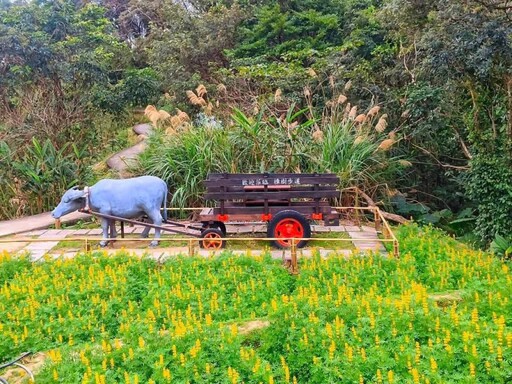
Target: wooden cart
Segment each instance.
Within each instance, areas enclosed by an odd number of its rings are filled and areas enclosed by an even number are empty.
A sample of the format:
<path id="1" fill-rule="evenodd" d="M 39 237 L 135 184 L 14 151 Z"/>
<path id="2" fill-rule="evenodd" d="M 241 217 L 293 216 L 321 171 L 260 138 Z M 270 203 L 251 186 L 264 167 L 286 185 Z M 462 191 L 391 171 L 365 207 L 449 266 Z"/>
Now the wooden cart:
<path id="1" fill-rule="evenodd" d="M 205 199 L 215 201 L 217 207 L 203 209 L 198 217 L 203 226 L 201 245 L 210 248 L 220 248 L 225 246 L 225 242 L 220 239 L 226 236 L 226 222 L 267 222 L 267 237 L 275 239 L 271 242 L 278 248 L 290 248 L 292 238 L 311 238 L 311 221 L 324 221 L 327 225 L 332 224 L 336 225 L 339 221 L 339 214 L 330 205 L 329 200 L 339 197 L 340 193 L 337 188 L 340 179 L 334 174 L 275 174 L 269 173 L 245 174 L 211 173 L 205 182 L 206 190 Z M 297 247 L 304 247 L 308 240 L 302 240 L 296 243 Z"/>

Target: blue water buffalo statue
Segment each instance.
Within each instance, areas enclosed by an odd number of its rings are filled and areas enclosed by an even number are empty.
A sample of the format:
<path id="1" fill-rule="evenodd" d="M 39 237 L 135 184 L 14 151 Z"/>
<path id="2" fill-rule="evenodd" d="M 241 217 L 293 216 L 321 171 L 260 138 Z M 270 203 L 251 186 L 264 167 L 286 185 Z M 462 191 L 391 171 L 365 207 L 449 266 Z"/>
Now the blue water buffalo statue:
<path id="1" fill-rule="evenodd" d="M 167 189 L 166 183 L 158 177 L 150 176 L 143 176 L 127 179 L 104 179 L 90 187 L 86 187 L 82 190 L 74 187 L 65 192 L 59 204 L 52 212 L 52 216 L 57 219 L 69 213 L 82 209 L 89 210 L 103 214 L 129 219 L 139 217 L 145 214 L 153 224 L 160 226 L 167 217 L 166 205 Z M 99 243 L 103 248 L 108 242 L 110 227 L 110 238 L 116 238 L 115 221 L 101 218 L 101 224 L 103 232 L 103 240 Z M 151 246 L 156 246 L 160 237 L 160 229 L 155 229 L 155 239 L 151 242 Z M 148 237 L 150 227 L 146 227 L 142 233 L 142 237 Z M 163 218 L 159 211 L 163 205 Z"/>

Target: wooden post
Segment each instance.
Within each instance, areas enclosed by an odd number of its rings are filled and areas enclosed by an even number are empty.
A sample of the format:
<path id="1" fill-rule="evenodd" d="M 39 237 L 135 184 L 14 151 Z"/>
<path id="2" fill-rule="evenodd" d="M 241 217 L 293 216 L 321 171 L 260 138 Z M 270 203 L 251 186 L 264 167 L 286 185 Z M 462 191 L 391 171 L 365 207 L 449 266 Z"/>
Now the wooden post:
<path id="1" fill-rule="evenodd" d="M 291 251 L 291 264 L 292 274 L 298 274 L 298 267 L 297 252 L 297 248 L 295 242 L 295 238 L 292 238 Z"/>
<path id="2" fill-rule="evenodd" d="M 374 207 L 373 209 L 374 213 L 374 217 L 375 227 L 376 231 L 381 231 L 381 220 L 380 213 L 377 207 Z"/>
<path id="3" fill-rule="evenodd" d="M 394 257 L 398 258 L 400 257 L 399 252 L 399 244 L 397 240 L 394 240 L 393 243 L 393 253 Z"/>
<path id="4" fill-rule="evenodd" d="M 85 242 L 85 250 L 87 253 L 90 249 L 89 248 L 88 240 L 86 237 Z"/>
<path id="5" fill-rule="evenodd" d="M 193 241 L 195 240 L 189 239 L 188 242 L 188 251 L 189 257 L 192 257 L 194 254 L 194 248 Z"/>
<path id="6" fill-rule="evenodd" d="M 120 221 L 121 234 L 121 238 L 124 238 L 125 236 L 124 225 L 124 221 Z"/>
<path id="7" fill-rule="evenodd" d="M 57 229 L 61 229 L 61 223 L 60 219 L 55 219 L 55 228 Z"/>

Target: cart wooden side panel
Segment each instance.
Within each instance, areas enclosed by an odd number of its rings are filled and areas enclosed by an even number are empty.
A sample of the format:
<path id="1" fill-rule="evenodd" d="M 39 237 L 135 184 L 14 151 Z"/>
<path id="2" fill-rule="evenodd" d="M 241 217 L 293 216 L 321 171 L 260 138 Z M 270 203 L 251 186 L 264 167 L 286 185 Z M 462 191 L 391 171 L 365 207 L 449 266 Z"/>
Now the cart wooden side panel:
<path id="1" fill-rule="evenodd" d="M 283 210 L 295 210 L 309 220 L 332 220 L 339 216 L 333 211 L 329 203 L 330 199 L 339 197 L 338 185 L 340 179 L 334 174 L 293 174 L 289 173 L 277 174 L 266 173 L 254 174 L 237 174 L 217 173 L 210 174 L 205 182 L 206 190 L 205 199 L 217 201 L 216 207 L 209 211 L 200 214 L 199 220 L 203 222 L 222 221 L 269 221 L 271 217 Z"/>

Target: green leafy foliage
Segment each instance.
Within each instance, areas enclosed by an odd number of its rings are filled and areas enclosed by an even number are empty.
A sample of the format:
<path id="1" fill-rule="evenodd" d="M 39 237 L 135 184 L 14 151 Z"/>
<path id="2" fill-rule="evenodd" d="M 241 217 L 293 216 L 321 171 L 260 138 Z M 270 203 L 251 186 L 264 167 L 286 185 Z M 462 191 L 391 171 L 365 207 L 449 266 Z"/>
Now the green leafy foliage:
<path id="1" fill-rule="evenodd" d="M 478 212 L 475 231 L 486 244 L 493 240 L 496 234 L 504 236 L 509 234 L 512 227 L 512 185 L 509 180 L 512 180 L 512 171 L 507 160 L 500 157 L 485 156 L 480 155 L 471 161 L 471 170 L 468 175 L 467 190 L 468 195 L 477 203 Z"/>
<path id="2" fill-rule="evenodd" d="M 509 259 L 512 255 L 512 241 L 500 235 L 496 235 L 496 236 L 490 245 L 490 250 L 495 254 L 500 257 L 505 259 Z"/>
<path id="3" fill-rule="evenodd" d="M 510 265 L 489 254 L 471 249 L 432 227 L 409 225 L 396 229 L 402 250 L 400 259 L 380 255 L 316 257 L 300 259 L 300 275 L 293 276 L 269 256 L 253 257 L 226 253 L 213 257 L 173 257 L 162 263 L 120 252 L 116 255 L 93 252 L 72 258 L 31 263 L 25 258 L 16 258 L 5 252 L 0 255 L 0 309 L 7 314 L 0 329 L 0 354 L 8 359 L 25 350 L 44 351 L 47 357 L 35 380 L 43 382 L 69 382 L 98 381 L 159 383 L 188 381 L 196 383 L 271 382 L 323 383 L 336 382 L 361 382 L 413 383 L 419 381 L 485 383 L 506 382 L 512 376 L 511 326 L 507 319 L 512 307 L 508 297 L 511 290 Z"/>
<path id="4" fill-rule="evenodd" d="M 90 171 L 84 162 L 87 153 L 80 151 L 74 143 L 58 149 L 48 140 L 40 142 L 34 137 L 31 145 L 21 157 L 16 156 L 0 159 L 3 169 L 9 169 L 11 173 L 3 173 L 4 177 L 14 178 L 15 182 L 3 183 L 0 187 L 0 195 L 11 203 L 3 208 L 5 216 L 11 216 L 18 212 L 31 214 L 51 210 L 59 199 L 62 192 L 75 184 L 83 183 L 91 178 Z"/>

